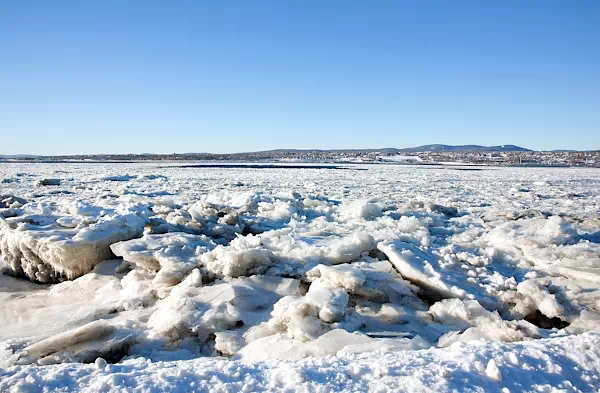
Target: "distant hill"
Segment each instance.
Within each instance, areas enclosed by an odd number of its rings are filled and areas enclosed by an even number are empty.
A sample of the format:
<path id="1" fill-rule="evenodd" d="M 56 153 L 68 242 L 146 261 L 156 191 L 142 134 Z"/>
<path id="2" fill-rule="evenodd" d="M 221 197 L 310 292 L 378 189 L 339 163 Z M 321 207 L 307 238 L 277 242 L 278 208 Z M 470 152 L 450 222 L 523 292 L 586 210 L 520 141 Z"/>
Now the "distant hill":
<path id="1" fill-rule="evenodd" d="M 258 152 L 256 153 L 306 153 L 317 152 L 340 153 L 348 152 L 357 153 L 362 152 L 366 153 L 371 152 L 396 153 L 421 152 L 441 152 L 445 151 L 452 152 L 507 152 L 532 151 L 529 149 L 514 145 L 485 146 L 477 145 L 453 145 L 433 144 L 407 148 L 391 148 L 369 149 L 332 149 L 328 150 L 314 149 L 308 149 L 304 150 L 298 149 L 280 149 Z"/>
<path id="2" fill-rule="evenodd" d="M 478 152 L 508 152 L 531 151 L 530 149 L 524 148 L 519 146 L 513 145 L 486 146 L 476 145 L 453 145 L 433 144 L 431 145 L 425 145 L 411 148 L 399 149 L 399 152 L 421 152 L 432 151 L 467 152 L 471 151 Z"/>
<path id="3" fill-rule="evenodd" d="M 379 152 L 389 154 L 415 153 L 426 152 L 528 152 L 533 150 L 514 145 L 483 146 L 481 145 L 455 145 L 431 144 L 407 148 L 400 148 L 354 149 L 278 149 L 263 151 L 218 154 L 212 153 L 184 153 L 162 154 L 147 153 L 139 154 L 94 154 L 93 156 L 103 159 L 101 157 L 123 156 L 132 158 L 136 156 L 148 158 L 157 157 L 184 156 L 207 156 L 206 159 L 210 159 L 211 156 L 216 156 L 223 157 L 228 156 L 233 157 L 243 155 L 295 154 L 318 153 L 375 153 Z M 81 156 L 77 155 L 53 156 L 45 156 L 24 154 L 6 155 L 0 154 L 0 160 L 34 160 L 46 158 L 49 159 L 54 157 L 67 158 L 77 157 L 84 158 L 90 155 Z M 552 150 L 555 152 L 572 152 L 575 150 Z"/>

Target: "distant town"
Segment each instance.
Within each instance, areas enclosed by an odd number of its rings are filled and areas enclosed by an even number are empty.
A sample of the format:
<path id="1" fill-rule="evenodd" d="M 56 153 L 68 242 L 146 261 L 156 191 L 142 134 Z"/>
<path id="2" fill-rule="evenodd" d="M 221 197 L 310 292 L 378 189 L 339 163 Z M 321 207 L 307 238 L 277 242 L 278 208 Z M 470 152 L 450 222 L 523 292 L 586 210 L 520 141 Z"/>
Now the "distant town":
<path id="1" fill-rule="evenodd" d="M 14 161 L 25 162 L 54 162 L 77 161 L 106 162 L 163 161 L 231 162 L 341 163 L 361 163 L 409 165 L 441 165 L 445 164 L 466 165 L 509 166 L 577 167 L 600 167 L 600 151 L 535 151 L 511 145 L 485 147 L 474 145 L 455 146 L 441 145 L 428 145 L 413 148 L 401 149 L 389 148 L 375 149 L 331 150 L 276 150 L 256 152 L 223 154 L 201 153 L 151 154 L 99 154 L 85 155 L 39 156 L 26 155 L 0 156 L 0 162 Z"/>

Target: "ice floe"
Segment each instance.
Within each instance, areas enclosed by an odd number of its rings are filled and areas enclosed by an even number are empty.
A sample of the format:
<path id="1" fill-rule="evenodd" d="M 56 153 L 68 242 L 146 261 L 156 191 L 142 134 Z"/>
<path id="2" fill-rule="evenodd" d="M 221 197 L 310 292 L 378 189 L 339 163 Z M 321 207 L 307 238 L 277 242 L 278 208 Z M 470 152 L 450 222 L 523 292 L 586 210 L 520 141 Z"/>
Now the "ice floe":
<path id="1" fill-rule="evenodd" d="M 37 385 L 18 370 L 27 368 L 33 376 L 63 370 L 55 363 L 94 363 L 94 371 L 75 367 L 67 380 L 80 380 L 86 372 L 108 373 L 121 367 L 154 382 L 141 368 L 142 363 L 168 360 L 188 371 L 191 364 L 201 364 L 207 371 L 246 365 L 266 376 L 262 365 L 278 360 L 275 373 L 266 377 L 276 385 L 257 388 L 258 379 L 233 387 L 231 380 L 219 379 L 216 383 L 237 390 L 276 390 L 283 386 L 275 374 L 288 367 L 304 369 L 295 375 L 301 385 L 316 377 L 309 362 L 320 362 L 337 378 L 359 378 L 369 374 L 369 384 L 389 379 L 390 387 L 397 382 L 391 375 L 419 369 L 411 378 L 419 380 L 424 364 L 438 361 L 440 381 L 451 381 L 455 372 L 485 377 L 477 386 L 510 385 L 517 365 L 540 366 L 531 359 L 554 358 L 554 368 L 568 365 L 553 350 L 577 348 L 594 356 L 592 367 L 574 354 L 574 363 L 583 370 L 578 386 L 583 390 L 600 379 L 598 355 L 592 348 L 600 330 L 600 176 L 592 170 L 497 169 L 503 175 L 380 165 L 367 167 L 368 171 L 314 171 L 309 168 L 288 173 L 281 169 L 174 168 L 145 164 L 105 164 L 100 171 L 75 163 L 60 168 L 61 190 L 37 187 L 40 182 L 51 187 L 56 172 L 52 165 L 0 166 L 0 177 L 19 181 L 3 182 L 0 208 L 0 316 L 4 324 L 0 334 L 1 390 L 8 379 L 16 386 Z M 471 363 L 451 357 L 457 355 L 473 356 Z M 202 357 L 214 358 L 215 364 L 202 363 Z M 407 357 L 422 365 L 403 363 Z"/>

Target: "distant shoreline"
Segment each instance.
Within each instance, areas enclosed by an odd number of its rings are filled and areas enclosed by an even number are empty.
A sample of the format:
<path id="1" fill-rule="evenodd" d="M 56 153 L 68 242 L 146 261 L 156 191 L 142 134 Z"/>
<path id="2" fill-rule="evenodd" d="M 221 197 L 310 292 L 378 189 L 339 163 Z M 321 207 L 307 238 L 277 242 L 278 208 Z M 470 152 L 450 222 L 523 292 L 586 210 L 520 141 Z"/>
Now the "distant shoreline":
<path id="1" fill-rule="evenodd" d="M 0 164 L 63 164 L 67 163 L 80 164 L 134 164 L 138 163 L 177 164 L 169 167 L 192 168 L 212 168 L 265 169 L 338 169 L 360 169 L 344 167 L 348 165 L 384 165 L 405 167 L 409 166 L 457 169 L 467 170 L 468 167 L 489 168 L 504 168 L 508 167 L 517 168 L 595 168 L 600 169 L 598 166 L 539 164 L 512 164 L 455 162 L 451 163 L 437 162 L 424 162 L 412 161 L 408 162 L 386 161 L 368 161 L 362 162 L 337 160 L 309 161 L 297 162 L 270 160 L 261 161 L 241 160 L 156 160 L 149 159 L 137 160 L 87 160 L 65 159 L 55 160 L 41 159 L 16 159 L 6 160 L 0 159 Z"/>

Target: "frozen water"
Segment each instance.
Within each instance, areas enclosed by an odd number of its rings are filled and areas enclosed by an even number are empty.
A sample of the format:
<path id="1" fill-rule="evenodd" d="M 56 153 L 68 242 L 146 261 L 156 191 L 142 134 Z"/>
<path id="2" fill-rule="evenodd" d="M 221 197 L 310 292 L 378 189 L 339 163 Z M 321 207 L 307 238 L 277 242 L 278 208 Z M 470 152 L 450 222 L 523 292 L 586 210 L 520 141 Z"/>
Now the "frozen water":
<path id="1" fill-rule="evenodd" d="M 163 163 L 108 164 L 11 164 L 0 164 L 2 183 L 0 206 L 0 294 L 0 391 L 36 391 L 49 378 L 58 378 L 66 392 L 78 386 L 87 391 L 117 391 L 116 373 L 143 390 L 209 390 L 244 391 L 316 390 L 318 380 L 326 389 L 343 391 L 488 390 L 590 390 L 600 382 L 600 240 L 600 172 L 591 169 L 493 168 L 477 171 L 456 171 L 451 167 L 359 166 L 364 171 L 301 169 L 224 167 L 182 168 Z"/>
<path id="2" fill-rule="evenodd" d="M 71 279 L 89 272 L 98 263 L 112 256 L 110 245 L 121 240 L 130 239 L 141 234 L 147 220 L 148 210 L 137 206 L 120 205 L 113 209 L 107 208 L 103 209 L 77 202 L 55 204 L 42 202 L 25 204 L 20 215 L 0 220 L 0 256 L 4 265 L 17 275 L 23 275 L 40 282 L 55 282 L 64 277 Z"/>

